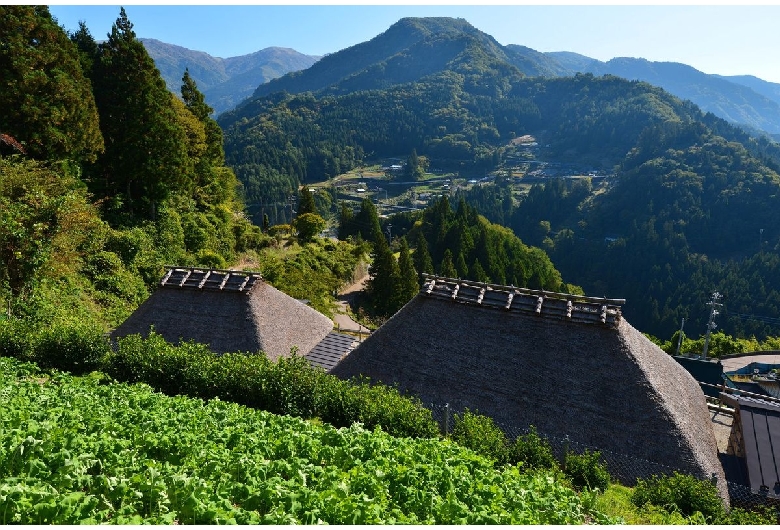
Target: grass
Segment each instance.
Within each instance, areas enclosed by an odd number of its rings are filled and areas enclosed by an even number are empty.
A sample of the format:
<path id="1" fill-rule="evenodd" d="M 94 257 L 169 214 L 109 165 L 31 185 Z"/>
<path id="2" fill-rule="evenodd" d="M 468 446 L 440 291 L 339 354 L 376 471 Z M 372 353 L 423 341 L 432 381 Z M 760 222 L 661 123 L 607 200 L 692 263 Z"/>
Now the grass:
<path id="1" fill-rule="evenodd" d="M 704 521 L 686 517 L 678 513 L 669 513 L 657 506 L 647 505 L 641 508 L 634 505 L 631 500 L 633 489 L 619 484 L 611 484 L 604 492 L 597 497 L 595 507 L 599 511 L 611 517 L 622 517 L 627 525 L 672 525 L 705 524 Z"/>

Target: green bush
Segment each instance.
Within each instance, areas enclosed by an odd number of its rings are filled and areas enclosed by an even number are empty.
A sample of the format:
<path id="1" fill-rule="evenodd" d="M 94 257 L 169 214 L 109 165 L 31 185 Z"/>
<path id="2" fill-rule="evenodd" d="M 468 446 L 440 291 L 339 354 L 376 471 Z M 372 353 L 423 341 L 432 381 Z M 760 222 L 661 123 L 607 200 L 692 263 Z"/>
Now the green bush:
<path id="1" fill-rule="evenodd" d="M 451 439 L 462 446 L 469 448 L 482 455 L 493 459 L 498 466 L 509 462 L 509 445 L 505 434 L 494 422 L 492 418 L 472 413 L 466 410 L 462 415 L 455 415 Z"/>
<path id="2" fill-rule="evenodd" d="M 716 487 L 708 481 L 698 479 L 690 475 L 675 472 L 670 476 L 654 476 L 647 480 L 639 480 L 633 492 L 631 500 L 636 506 L 641 507 L 648 503 L 662 507 L 670 512 L 678 512 L 685 516 L 691 516 L 699 511 L 710 524 L 721 518 L 725 517 L 725 509 Z"/>
<path id="3" fill-rule="evenodd" d="M 110 351 L 110 346 L 101 329 L 93 325 L 81 323 L 73 324 L 56 323 L 44 328 L 24 320 L 12 318 L 0 321 L 0 356 L 16 358 L 25 361 L 36 362 L 42 369 L 55 369 L 71 372 L 78 375 L 102 369 Z"/>
<path id="4" fill-rule="evenodd" d="M 591 490 L 598 489 L 603 491 L 609 486 L 610 476 L 604 464 L 601 463 L 601 453 L 597 451 L 592 452 L 587 450 L 582 454 L 578 454 L 571 452 L 567 452 L 564 459 L 564 473 L 569 479 L 574 487 L 579 490 Z"/>
<path id="5" fill-rule="evenodd" d="M 153 330 L 145 340 L 137 334 L 119 339 L 116 350 L 105 364 L 105 371 L 116 380 L 131 382 L 144 382 L 156 389 L 171 395 L 180 394 L 208 399 L 215 397 L 277 414 L 285 414 L 307 418 L 318 417 L 323 421 L 340 427 L 359 422 L 367 428 L 381 427 L 385 431 L 395 436 L 434 437 L 438 435 L 438 426 L 427 409 L 417 400 L 401 395 L 396 389 L 379 385 L 372 386 L 366 381 L 347 382 L 312 367 L 303 357 L 295 356 L 272 362 L 263 355 L 236 353 L 215 356 L 206 346 L 190 342 L 172 346 Z"/>
<path id="6" fill-rule="evenodd" d="M 28 361 L 32 360 L 32 353 L 33 349 L 32 340 L 33 334 L 29 324 L 24 320 L 14 318 L 0 319 L 0 356 L 5 357 L 10 357 Z"/>
<path id="7" fill-rule="evenodd" d="M 538 435 L 535 426 L 531 426 L 529 433 L 517 437 L 515 441 L 510 448 L 510 461 L 513 463 L 520 463 L 524 468 L 535 469 L 557 469 L 558 465 L 557 461 L 553 454 L 550 444 L 546 439 Z"/>
<path id="8" fill-rule="evenodd" d="M 40 330 L 34 344 L 33 360 L 42 368 L 49 369 L 53 368 L 79 375 L 102 369 L 104 363 L 110 352 L 110 346 L 101 329 L 85 324 L 56 324 L 50 327 Z"/>

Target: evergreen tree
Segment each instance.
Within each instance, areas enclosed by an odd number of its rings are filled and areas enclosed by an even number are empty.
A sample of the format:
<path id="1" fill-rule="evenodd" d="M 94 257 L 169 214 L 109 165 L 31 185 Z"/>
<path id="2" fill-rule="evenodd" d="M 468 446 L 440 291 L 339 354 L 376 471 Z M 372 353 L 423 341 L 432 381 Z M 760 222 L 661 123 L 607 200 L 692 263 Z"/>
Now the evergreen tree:
<path id="1" fill-rule="evenodd" d="M 270 226 L 269 218 L 267 213 L 263 213 L 263 215 L 262 228 L 263 232 L 267 232 Z"/>
<path id="2" fill-rule="evenodd" d="M 453 262 L 453 258 L 452 253 L 450 249 L 445 249 L 442 261 L 440 265 L 440 269 L 439 275 L 450 278 L 457 278 L 458 274 Z"/>
<path id="3" fill-rule="evenodd" d="M 468 274 L 469 270 L 462 252 L 459 252 L 456 261 L 455 266 L 456 264 L 456 269 L 460 278 L 468 278 Z"/>
<path id="4" fill-rule="evenodd" d="M 397 309 L 399 309 L 415 296 L 419 290 L 418 275 L 414 265 L 406 238 L 402 237 L 400 241 L 400 250 L 398 262 L 399 272 L 399 280 L 397 292 Z"/>
<path id="5" fill-rule="evenodd" d="M 420 159 L 417 154 L 416 149 L 413 149 L 410 155 L 407 160 L 405 171 L 407 177 L 413 180 L 420 180 L 423 176 L 423 171 L 420 165 Z"/>
<path id="6" fill-rule="evenodd" d="M 301 186 L 299 193 L 299 201 L 297 215 L 298 216 L 309 213 L 314 214 L 318 214 L 314 198 L 308 187 L 309 186 Z"/>
<path id="7" fill-rule="evenodd" d="M 92 79 L 95 61 L 99 58 L 99 47 L 86 25 L 83 21 L 79 21 L 79 29 L 73 33 L 69 34 L 69 38 L 77 47 L 80 61 L 83 73 L 88 79 Z"/>
<path id="8" fill-rule="evenodd" d="M 0 131 L 16 139 L 30 156 L 40 160 L 51 159 L 70 159 L 78 162 L 94 160 L 104 147 L 99 125 L 98 114 L 88 78 L 84 77 L 78 50 L 61 27 L 52 19 L 47 6 L 2 5 L 0 9 Z M 4 146 L 0 144 L 0 154 Z"/>
<path id="9" fill-rule="evenodd" d="M 384 241 L 384 237 L 382 233 L 376 208 L 370 198 L 364 198 L 361 203 L 361 207 L 359 212 L 354 221 L 356 227 L 356 231 L 361 235 L 362 239 L 370 242 L 377 243 L 380 239 Z"/>
<path id="10" fill-rule="evenodd" d="M 197 85 L 186 68 L 182 81 L 181 91 L 182 99 L 187 107 L 204 125 L 206 136 L 207 149 L 205 155 L 206 159 L 215 165 L 224 165 L 223 132 L 215 120 L 210 117 L 214 110 L 205 102 L 205 96 L 198 90 Z"/>
<path id="11" fill-rule="evenodd" d="M 367 287 L 371 302 L 378 316 L 390 316 L 395 312 L 398 298 L 396 293 L 400 278 L 399 266 L 388 244 L 381 235 L 374 245 L 374 249 L 372 253 L 372 263 L 369 269 L 370 278 Z"/>
<path id="12" fill-rule="evenodd" d="M 423 232 L 419 230 L 416 242 L 416 247 L 413 256 L 414 267 L 418 272 L 420 274 L 424 273 L 431 274 L 435 273 L 432 259 L 428 248 L 428 244 Z"/>
<path id="13" fill-rule="evenodd" d="M 355 226 L 354 213 L 351 207 L 346 202 L 342 202 L 340 210 L 338 230 L 338 238 L 341 240 L 345 240 L 350 236 L 358 235 Z"/>
<path id="14" fill-rule="evenodd" d="M 95 64 L 93 82 L 96 101 L 101 118 L 100 123 L 107 150 L 98 161 L 93 173 L 93 190 L 112 199 L 112 208 L 130 214 L 129 222 L 135 222 L 145 217 L 155 218 L 157 206 L 168 198 L 171 192 L 188 185 L 180 179 L 186 175 L 187 155 L 185 134 L 178 120 L 170 92 L 151 58 L 135 34 L 123 8 L 107 40 L 99 45 L 99 59 Z"/>
<path id="15" fill-rule="evenodd" d="M 482 267 L 477 257 L 474 261 L 470 269 L 472 279 L 479 282 L 489 282 L 490 280 L 485 271 Z"/>

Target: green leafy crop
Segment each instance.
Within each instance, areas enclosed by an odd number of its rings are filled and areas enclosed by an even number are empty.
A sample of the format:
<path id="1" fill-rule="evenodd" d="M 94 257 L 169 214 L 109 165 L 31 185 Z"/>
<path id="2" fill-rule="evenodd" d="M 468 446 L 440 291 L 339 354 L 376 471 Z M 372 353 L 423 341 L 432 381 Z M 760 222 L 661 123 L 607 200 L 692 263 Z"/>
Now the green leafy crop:
<path id="1" fill-rule="evenodd" d="M 0 357 L 0 399 L 4 403 L 0 426 L 0 524 L 58 524 L 141 523 L 164 524 L 286 523 L 377 524 L 405 523 L 474 524 L 491 523 L 580 524 L 586 521 L 614 522 L 585 508 L 576 493 L 555 480 L 550 473 L 522 474 L 516 466 L 496 471 L 490 461 L 452 443 L 433 439 L 394 438 L 378 429 L 372 432 L 359 425 L 338 429 L 286 416 L 279 416 L 214 399 L 209 401 L 182 397 L 167 397 L 142 384 L 106 384 L 102 377 L 42 376 L 35 365 Z"/>

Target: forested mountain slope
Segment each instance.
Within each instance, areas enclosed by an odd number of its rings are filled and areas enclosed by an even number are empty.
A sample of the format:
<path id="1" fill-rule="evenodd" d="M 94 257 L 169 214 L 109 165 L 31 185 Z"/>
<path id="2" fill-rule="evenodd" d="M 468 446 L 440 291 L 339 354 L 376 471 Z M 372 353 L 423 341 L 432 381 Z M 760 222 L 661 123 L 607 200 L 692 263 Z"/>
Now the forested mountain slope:
<path id="1" fill-rule="evenodd" d="M 362 76 L 334 77 L 315 83 L 307 71 L 277 81 L 292 90 L 254 98 L 219 119 L 226 138 L 226 158 L 245 185 L 250 200 L 280 200 L 300 182 L 324 180 L 360 164 L 367 158 L 406 157 L 413 149 L 434 167 L 456 171 L 465 179 L 506 167 L 511 139 L 531 133 L 542 147 L 538 156 L 545 161 L 572 163 L 616 174 L 605 187 L 552 181 L 521 198 L 498 185 L 471 191 L 467 196 L 490 220 L 510 225 L 526 243 L 545 246 L 565 279 L 584 288 L 586 293 L 629 298 L 625 316 L 641 329 L 661 335 L 670 334 L 684 315 L 694 327 L 707 317 L 703 304 L 717 287 L 728 292 L 726 331 L 764 335 L 772 330 L 765 322 L 744 319 L 745 314 L 779 318 L 772 265 L 777 259 L 780 148 L 765 138 L 755 139 L 721 119 L 650 84 L 611 76 L 525 77 L 493 41 L 475 33 L 461 21 L 404 20 L 386 32 L 405 35 L 414 42 L 380 63 L 360 65 L 363 72 L 371 71 L 371 88 L 360 88 Z M 387 67 L 402 59 L 420 66 L 418 79 L 410 80 L 414 70 Z M 322 62 L 348 71 L 336 53 Z M 379 56 L 379 36 L 367 49 Z M 297 78 L 312 81 L 307 86 L 293 84 Z M 444 28 L 441 35 L 419 29 Z M 304 88 L 321 92 L 289 93 Z"/>

